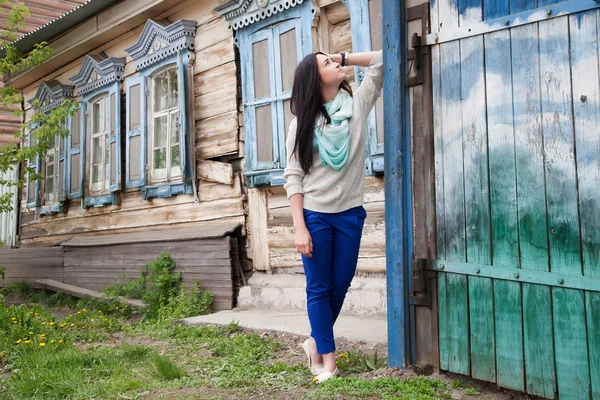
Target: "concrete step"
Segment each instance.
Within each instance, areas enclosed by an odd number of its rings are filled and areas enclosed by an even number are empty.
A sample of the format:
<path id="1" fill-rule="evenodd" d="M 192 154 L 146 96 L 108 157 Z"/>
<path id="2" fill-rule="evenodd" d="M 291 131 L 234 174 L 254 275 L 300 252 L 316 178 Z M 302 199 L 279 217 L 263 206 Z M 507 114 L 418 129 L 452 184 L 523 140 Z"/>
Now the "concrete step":
<path id="1" fill-rule="evenodd" d="M 244 328 L 262 331 L 275 331 L 308 336 L 310 332 L 310 327 L 307 315 L 302 311 L 245 310 L 235 309 L 234 310 L 222 311 L 209 315 L 182 319 L 182 323 L 190 325 L 201 325 L 205 324 L 226 325 L 234 321 Z M 334 327 L 335 338 L 343 338 L 355 342 L 364 342 L 371 344 L 387 343 L 387 320 L 379 318 L 340 315 Z"/>
<path id="2" fill-rule="evenodd" d="M 253 276 L 248 281 L 248 285 L 241 288 L 239 294 L 237 302 L 238 308 L 264 310 L 299 310 L 306 311 L 305 275 L 299 274 L 276 274 L 270 275 L 260 272 L 254 272 Z M 342 315 L 369 316 L 385 319 L 387 307 L 386 288 L 386 278 L 369 278 L 355 277 L 346 297 L 342 311 Z"/>

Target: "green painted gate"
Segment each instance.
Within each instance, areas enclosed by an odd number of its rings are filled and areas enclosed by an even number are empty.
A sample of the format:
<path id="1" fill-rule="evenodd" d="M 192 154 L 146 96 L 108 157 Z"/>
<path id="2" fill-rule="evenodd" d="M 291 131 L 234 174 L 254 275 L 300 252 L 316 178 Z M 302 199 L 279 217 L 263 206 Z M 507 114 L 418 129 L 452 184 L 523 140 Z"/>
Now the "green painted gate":
<path id="1" fill-rule="evenodd" d="M 456 1 L 442 0 L 432 4 L 431 34 L 423 39 L 431 46 L 435 145 L 435 179 L 438 259 L 429 261 L 428 267 L 437 271 L 440 368 L 547 398 L 600 400 L 600 101 L 599 50 L 600 14 L 596 1 L 573 1 L 558 3 L 515 0 Z"/>

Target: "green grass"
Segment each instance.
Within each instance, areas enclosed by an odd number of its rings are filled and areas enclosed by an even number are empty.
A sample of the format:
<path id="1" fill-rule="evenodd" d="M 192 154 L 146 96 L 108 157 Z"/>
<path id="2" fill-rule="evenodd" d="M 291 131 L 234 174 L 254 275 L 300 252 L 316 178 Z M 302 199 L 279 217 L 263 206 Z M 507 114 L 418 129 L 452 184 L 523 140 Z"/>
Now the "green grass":
<path id="1" fill-rule="evenodd" d="M 281 351 L 288 351 L 280 343 L 255 333 L 245 332 L 235 323 L 222 327 L 181 325 L 169 319 L 133 321 L 128 318 L 132 311 L 123 312 L 122 306 L 100 304 L 93 301 L 84 301 L 58 296 L 46 295 L 21 286 L 8 289 L 36 299 L 39 303 L 73 307 L 65 317 L 59 318 L 45 306 L 6 306 L 0 299 L 0 388 L 0 398 L 9 400 L 100 399 L 139 398 L 145 393 L 160 391 L 167 393 L 179 388 L 209 391 L 213 397 L 225 392 L 227 398 L 243 398 L 249 395 L 259 396 L 263 393 L 281 393 L 281 398 L 286 398 L 286 393 L 303 393 L 316 399 L 346 398 L 399 399 L 415 400 L 448 399 L 448 384 L 427 378 L 403 379 L 386 378 L 367 380 L 354 377 L 335 378 L 322 385 L 315 385 L 305 364 L 285 364 Z M 385 359 L 365 355 L 359 352 L 350 352 L 354 367 L 369 370 L 386 364 Z"/>
<path id="2" fill-rule="evenodd" d="M 406 379 L 384 378 L 370 380 L 366 380 L 355 378 L 334 378 L 320 385 L 314 394 L 314 399 L 325 399 L 338 398 L 341 396 L 352 396 L 360 398 L 378 398 L 386 400 L 425 400 L 438 399 L 442 400 L 449 399 L 448 387 L 443 381 L 432 379 L 425 377 L 418 377 L 413 379 Z"/>

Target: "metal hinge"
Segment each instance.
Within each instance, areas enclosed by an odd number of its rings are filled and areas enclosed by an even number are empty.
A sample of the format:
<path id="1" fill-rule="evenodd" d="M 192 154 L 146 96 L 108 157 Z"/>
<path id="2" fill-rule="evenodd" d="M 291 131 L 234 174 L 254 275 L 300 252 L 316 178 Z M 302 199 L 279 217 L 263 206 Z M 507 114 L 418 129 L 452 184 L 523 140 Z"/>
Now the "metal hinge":
<path id="1" fill-rule="evenodd" d="M 409 304 L 412 305 L 432 307 L 432 300 L 431 282 L 435 277 L 435 273 L 426 269 L 426 259 L 418 259 L 413 262 L 412 281 L 412 289 L 409 295 Z"/>
<path id="2" fill-rule="evenodd" d="M 429 3 L 423 3 L 413 7 L 407 8 L 407 25 L 408 27 L 408 22 L 420 20 L 421 24 L 421 35 L 413 33 L 411 40 L 411 47 L 413 48 L 408 50 L 407 59 L 409 61 L 413 61 L 413 65 L 416 75 L 406 77 L 406 86 L 409 87 L 415 86 L 423 84 L 423 58 L 430 53 L 427 46 L 422 46 L 422 38 L 428 34 L 429 34 Z"/>

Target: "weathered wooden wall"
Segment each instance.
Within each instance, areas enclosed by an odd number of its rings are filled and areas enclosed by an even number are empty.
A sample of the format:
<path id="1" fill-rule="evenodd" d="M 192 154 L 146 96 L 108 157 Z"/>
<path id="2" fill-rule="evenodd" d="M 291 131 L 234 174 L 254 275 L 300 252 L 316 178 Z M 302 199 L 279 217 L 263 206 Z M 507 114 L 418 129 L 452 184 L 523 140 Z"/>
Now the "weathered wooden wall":
<path id="1" fill-rule="evenodd" d="M 183 277 L 183 283 L 189 288 L 194 286 L 196 281 L 200 282 L 202 288 L 213 293 L 213 310 L 224 310 L 233 308 L 234 290 L 231 251 L 231 238 L 227 236 L 216 239 L 189 240 L 174 242 L 164 242 L 142 243 L 88 247 L 64 247 L 64 282 L 70 284 L 100 291 L 116 281 L 123 281 L 123 275 L 132 278 L 137 278 L 145 265 L 159 256 L 164 250 L 170 253 L 177 266 L 174 272 L 181 272 Z"/>
<path id="2" fill-rule="evenodd" d="M 194 20 L 198 22 L 195 47 L 196 55 L 193 84 L 196 143 L 197 170 L 199 175 L 198 190 L 199 203 L 195 204 L 193 196 L 181 195 L 170 198 L 145 201 L 138 190 L 130 190 L 120 194 L 120 205 L 83 209 L 79 200 L 70 200 L 67 214 L 40 217 L 35 210 L 22 209 L 21 244 L 25 246 L 45 246 L 58 244 L 75 236 L 128 232 L 177 226 L 200 226 L 207 221 L 245 222 L 240 176 L 241 170 L 228 162 L 243 157 L 243 144 L 239 137 L 237 89 L 233 35 L 226 22 L 215 13 L 214 8 L 219 4 L 219 0 L 195 1 L 180 1 L 167 11 L 157 13 L 147 12 L 147 18 L 174 21 L 181 19 Z M 105 53 L 111 57 L 126 57 L 125 78 L 136 74 L 133 61 L 124 50 L 137 40 L 146 20 L 132 27 L 126 34 L 107 42 L 100 42 L 89 54 Z M 70 62 L 24 90 L 26 109 L 30 113 L 28 100 L 33 97 L 42 81 L 55 79 L 62 83 L 70 84 L 69 78 L 78 72 L 83 62 L 84 56 Z"/>
<path id="3" fill-rule="evenodd" d="M 39 248 L 33 248 L 11 249 L 7 247 L 0 247 L 0 265 L 6 268 L 6 274 L 5 279 L 0 281 L 3 285 L 17 282 L 26 281 L 35 286 L 35 281 L 39 279 L 49 279 L 62 281 L 64 277 L 63 263 L 64 251 L 62 247 Z"/>
<path id="4" fill-rule="evenodd" d="M 253 244 L 254 268 L 279 272 L 302 272 L 301 258 L 295 248 L 295 237 L 289 204 L 284 187 L 274 187 L 267 189 L 251 189 L 249 195 L 249 235 Z M 381 177 L 365 177 L 365 208 L 368 214 L 364 228 L 358 265 L 358 273 L 385 273 L 386 266 L 385 261 L 384 183 Z M 339 0 L 319 0 L 314 3 L 320 8 L 313 24 L 313 50 L 334 53 L 352 50 L 352 39 L 349 9 Z M 348 81 L 354 86 L 354 68 L 347 68 Z"/>

